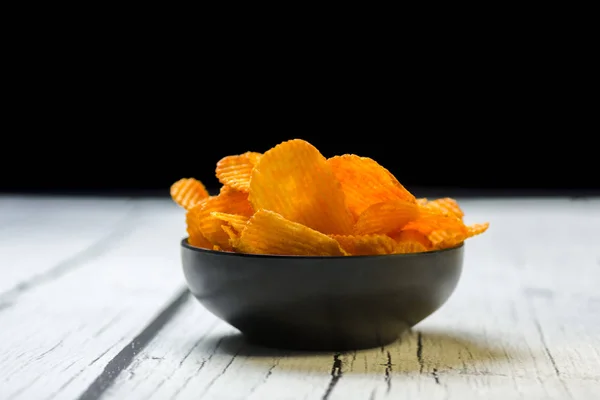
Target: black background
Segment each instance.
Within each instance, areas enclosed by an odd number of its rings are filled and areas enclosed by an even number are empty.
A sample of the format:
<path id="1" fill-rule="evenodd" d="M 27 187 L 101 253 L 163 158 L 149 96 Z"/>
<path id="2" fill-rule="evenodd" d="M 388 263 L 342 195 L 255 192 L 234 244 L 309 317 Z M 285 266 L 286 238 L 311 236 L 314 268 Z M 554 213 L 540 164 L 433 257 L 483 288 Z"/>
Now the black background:
<path id="1" fill-rule="evenodd" d="M 562 191 L 589 192 L 598 189 L 598 174 L 592 148 L 579 149 L 572 144 L 538 143 L 534 137 L 529 138 L 485 130 L 468 133 L 443 131 L 438 136 L 425 129 L 413 131 L 399 127 L 390 128 L 365 126 L 345 135 L 306 133 L 267 133 L 258 129 L 196 127 L 181 131 L 165 126 L 165 131 L 132 135 L 104 135 L 100 132 L 94 137 L 60 139 L 61 144 L 51 143 L 45 148 L 35 148 L 28 155 L 22 152 L 7 155 L 7 159 L 16 159 L 18 165 L 4 169 L 2 190 L 14 193 L 137 194 L 167 195 L 169 186 L 180 177 L 197 177 L 211 190 L 219 186 L 214 174 L 215 163 L 223 156 L 242 153 L 249 150 L 262 152 L 284 140 L 302 138 L 312 143 L 326 156 L 348 153 L 371 157 L 390 170 L 410 190 L 440 188 L 453 191 L 492 191 L 496 194 L 524 191 L 558 192 Z"/>
<path id="2" fill-rule="evenodd" d="M 313 143 L 326 156 L 348 153 L 371 157 L 390 170 L 409 190 L 434 189 L 508 194 L 514 191 L 596 193 L 600 186 L 596 112 L 574 70 L 548 69 L 547 64 L 515 58 L 471 65 L 413 63 L 406 72 L 372 67 L 361 74 L 335 65 L 306 68 L 284 65 L 265 71 L 249 66 L 212 63 L 209 71 L 197 69 L 197 64 L 150 65 L 134 60 L 113 57 L 78 60 L 74 63 L 38 64 L 30 60 L 18 67 L 4 112 L 5 120 L 0 147 L 0 191 L 4 193 L 149 194 L 168 195 L 169 186 L 180 177 L 198 177 L 212 190 L 219 185 L 214 175 L 215 163 L 222 157 L 251 150 L 262 152 L 286 139 L 301 138 Z"/>

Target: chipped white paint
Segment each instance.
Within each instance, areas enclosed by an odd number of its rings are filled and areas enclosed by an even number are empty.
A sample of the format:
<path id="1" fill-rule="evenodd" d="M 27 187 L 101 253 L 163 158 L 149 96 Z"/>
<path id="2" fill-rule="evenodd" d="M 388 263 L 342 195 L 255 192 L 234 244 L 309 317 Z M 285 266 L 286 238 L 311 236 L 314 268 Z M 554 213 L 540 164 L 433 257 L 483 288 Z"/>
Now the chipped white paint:
<path id="1" fill-rule="evenodd" d="M 251 399 L 471 399 L 596 399 L 600 390 L 600 200 L 536 199 L 462 200 L 468 222 L 491 221 L 490 231 L 467 242 L 464 272 L 456 292 L 442 309 L 404 335 L 398 342 L 384 348 L 338 354 L 310 354 L 262 349 L 247 345 L 235 330 L 206 312 L 196 300 L 180 292 L 182 281 L 177 242 L 184 232 L 182 212 L 166 201 L 43 200 L 0 198 L 0 381 L 0 399 Z M 14 250 L 26 231 L 50 242 L 43 247 L 47 258 Z M 91 225 L 77 219 L 77 206 L 94 208 L 96 217 L 88 216 Z M 43 221 L 29 215 L 46 206 L 55 211 Z M 68 218 L 70 223 L 53 227 L 53 222 Z M 43 226 L 41 234 L 35 231 L 36 221 Z M 60 203 L 72 205 L 63 211 Z M 57 262 L 68 266 L 56 269 Z"/>

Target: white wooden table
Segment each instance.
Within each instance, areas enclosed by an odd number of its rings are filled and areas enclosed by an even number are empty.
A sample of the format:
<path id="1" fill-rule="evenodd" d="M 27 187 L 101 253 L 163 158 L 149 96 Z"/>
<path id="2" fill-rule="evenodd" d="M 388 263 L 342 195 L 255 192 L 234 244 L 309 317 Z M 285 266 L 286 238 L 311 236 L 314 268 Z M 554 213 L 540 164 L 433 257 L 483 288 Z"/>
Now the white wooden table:
<path id="1" fill-rule="evenodd" d="M 185 234 L 184 213 L 168 199 L 137 199 L 44 198 L 0 196 L 0 399 L 100 399 L 341 399 L 590 399 L 600 399 L 600 199 L 518 199 L 460 200 L 468 222 L 491 222 L 488 232 L 467 242 L 464 272 L 456 292 L 439 311 L 415 327 L 395 344 L 383 348 L 339 354 L 312 354 L 272 351 L 247 346 L 236 331 L 210 314 L 186 291 L 180 264 L 179 241 Z"/>

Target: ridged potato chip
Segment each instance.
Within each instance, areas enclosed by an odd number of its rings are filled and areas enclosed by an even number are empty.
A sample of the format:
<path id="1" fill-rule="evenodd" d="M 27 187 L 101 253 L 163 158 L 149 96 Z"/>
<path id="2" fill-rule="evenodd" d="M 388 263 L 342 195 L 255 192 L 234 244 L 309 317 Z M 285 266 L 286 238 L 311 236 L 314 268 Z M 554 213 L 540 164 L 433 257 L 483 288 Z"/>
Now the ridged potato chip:
<path id="1" fill-rule="evenodd" d="M 356 155 L 347 154 L 328 158 L 327 162 L 340 182 L 345 193 L 348 206 L 351 211 L 356 217 L 363 213 L 367 208 L 377 203 L 398 200 L 402 200 L 415 203 L 415 197 L 386 169 L 371 158 L 364 157 L 360 157 Z"/>
<path id="2" fill-rule="evenodd" d="M 198 203 L 202 200 L 209 197 L 209 194 L 203 184 L 199 181 L 193 178 L 182 178 L 173 184 L 170 189 L 171 198 L 180 206 L 188 210 Z"/>
<path id="3" fill-rule="evenodd" d="M 286 219 L 278 213 L 262 209 L 256 212 L 242 232 L 236 247 L 238 251 L 246 253 L 259 254 L 310 256 L 341 256 L 347 254 L 335 239 L 301 224 Z"/>
<path id="4" fill-rule="evenodd" d="M 354 228 L 354 234 L 360 235 L 367 234 L 381 234 L 392 233 L 401 230 L 407 223 L 416 219 L 419 217 L 418 205 L 416 203 L 402 200 L 394 200 L 374 204 L 367 208 L 363 213 L 359 215 L 358 219 Z"/>
<path id="5" fill-rule="evenodd" d="M 222 225 L 221 228 L 228 236 L 229 238 L 228 242 L 230 246 L 234 249 L 237 247 L 239 240 L 240 236 L 238 232 L 234 231 L 229 225 Z"/>
<path id="6" fill-rule="evenodd" d="M 219 193 L 219 194 L 223 194 L 226 195 L 232 192 L 242 192 L 229 186 L 224 185 L 220 188 Z"/>
<path id="7" fill-rule="evenodd" d="M 435 249 L 442 249 L 454 247 L 462 243 L 467 238 L 467 234 L 465 232 L 449 230 L 441 229 L 434 231 L 427 236 L 432 242 Z"/>
<path id="8" fill-rule="evenodd" d="M 201 182 L 193 178 L 183 178 L 173 184 L 170 190 L 173 201 L 186 210 L 186 224 L 190 245 L 208 249 L 261 254 L 330 256 L 349 255 L 376 255 L 424 252 L 454 247 L 471 237 L 484 233 L 490 227 L 488 222 L 466 226 L 463 221 L 464 213 L 457 201 L 449 197 L 436 199 L 416 198 L 385 168 L 370 158 L 347 154 L 326 159 L 312 144 L 300 139 L 293 139 L 279 144 L 263 154 L 254 152 L 225 156 L 216 165 L 215 173 L 222 185 L 217 196 L 210 196 Z"/>
<path id="9" fill-rule="evenodd" d="M 417 241 L 402 241 L 397 244 L 395 251 L 396 254 L 404 254 L 425 252 L 429 250 L 421 243 Z"/>
<path id="10" fill-rule="evenodd" d="M 235 232 L 239 233 L 245 228 L 250 217 L 246 215 L 239 215 L 217 212 L 211 212 L 210 215 L 218 219 L 227 223 Z"/>
<path id="11" fill-rule="evenodd" d="M 458 245 L 464 241 L 467 237 L 468 231 L 462 220 L 453 216 L 435 215 L 421 217 L 417 220 L 408 223 L 402 230 L 414 230 L 423 234 L 431 241 L 433 249 L 440 249 L 453 247 Z"/>
<path id="12" fill-rule="evenodd" d="M 464 213 L 458 204 L 457 201 L 451 198 L 441 198 L 436 200 L 422 202 L 420 205 L 420 212 L 424 214 L 436 214 L 448 216 L 454 216 L 458 218 L 463 219 Z"/>
<path id="13" fill-rule="evenodd" d="M 406 251 L 401 249 L 412 249 L 410 248 L 422 249 L 419 251 L 427 251 L 433 249 L 433 245 L 430 241 L 425 234 L 413 229 L 406 229 L 392 235 L 391 236 L 398 244 L 396 252 L 402 253 L 411 252 L 413 251 Z M 418 245 L 414 244 L 418 242 Z"/>
<path id="14" fill-rule="evenodd" d="M 248 194 L 234 190 L 227 191 L 223 191 L 217 196 L 210 197 L 203 202 L 200 209 L 197 213 L 198 227 L 206 239 L 211 243 L 220 247 L 224 250 L 228 251 L 232 250 L 227 233 L 220 227 L 228 223 L 210 214 L 216 212 L 239 215 L 250 217 L 254 212 L 248 200 Z"/>
<path id="15" fill-rule="evenodd" d="M 304 140 L 294 139 L 280 144 L 264 153 L 259 162 L 253 169 L 250 184 L 249 199 L 256 210 L 264 209 L 274 211 L 290 221 L 296 222 L 326 234 L 351 234 L 354 220 L 346 205 L 346 200 L 342 187 L 329 166 L 325 157 L 313 146 Z"/>
<path id="16" fill-rule="evenodd" d="M 249 187 L 252 170 L 261 158 L 262 154 L 254 152 L 247 152 L 243 154 L 228 156 L 221 159 L 217 164 L 216 171 L 216 175 L 218 179 L 222 184 L 243 192 L 249 192 Z"/>
<path id="17" fill-rule="evenodd" d="M 329 235 L 335 239 L 346 252 L 351 255 L 375 255 L 392 254 L 395 252 L 397 245 L 396 241 L 389 236 L 373 234 L 374 235 Z"/>
<path id="18" fill-rule="evenodd" d="M 199 226 L 198 213 L 200 211 L 202 204 L 198 204 L 186 212 L 186 222 L 188 237 L 188 243 L 193 246 L 208 249 L 212 248 L 213 246 L 204 236 L 201 231 Z"/>
<path id="19" fill-rule="evenodd" d="M 469 225 L 467 227 L 467 238 L 469 238 L 484 233 L 489 227 L 489 223 L 487 222 L 485 223 L 480 223 Z"/>

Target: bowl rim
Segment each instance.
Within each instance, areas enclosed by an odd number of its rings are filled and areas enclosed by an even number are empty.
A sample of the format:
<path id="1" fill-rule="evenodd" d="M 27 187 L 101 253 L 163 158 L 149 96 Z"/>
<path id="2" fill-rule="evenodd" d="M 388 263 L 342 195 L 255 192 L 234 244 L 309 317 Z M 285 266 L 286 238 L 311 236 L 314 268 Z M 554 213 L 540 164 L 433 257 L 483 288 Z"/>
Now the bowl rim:
<path id="1" fill-rule="evenodd" d="M 403 258 L 426 257 L 441 253 L 459 250 L 464 247 L 465 243 L 463 242 L 457 246 L 449 248 L 416 253 L 391 254 L 373 255 L 360 255 L 338 256 L 321 256 L 287 255 L 263 254 L 240 253 L 214 250 L 196 247 L 188 243 L 188 237 L 184 237 L 180 243 L 183 248 L 201 253 L 211 254 L 221 256 L 248 258 L 283 259 L 308 259 L 312 260 L 327 259 L 332 259 L 379 258 L 386 257 Z"/>

